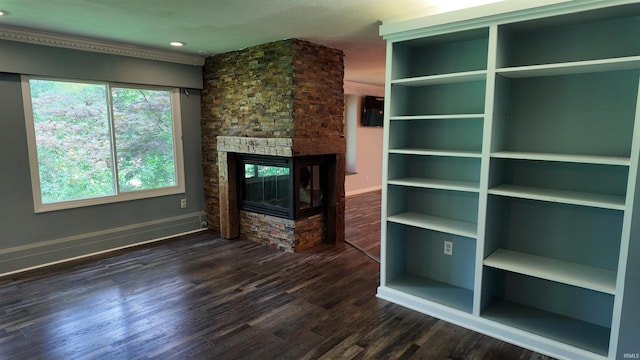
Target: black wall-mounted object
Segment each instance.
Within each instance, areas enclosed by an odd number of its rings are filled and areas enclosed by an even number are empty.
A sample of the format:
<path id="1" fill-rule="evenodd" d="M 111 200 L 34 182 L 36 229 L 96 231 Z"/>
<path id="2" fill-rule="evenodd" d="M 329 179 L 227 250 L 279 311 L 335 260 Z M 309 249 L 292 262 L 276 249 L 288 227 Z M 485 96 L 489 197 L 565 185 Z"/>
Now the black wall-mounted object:
<path id="1" fill-rule="evenodd" d="M 361 125 L 364 126 L 383 127 L 384 111 L 384 97 L 370 96 L 364 96 L 362 106 L 362 112 Z"/>

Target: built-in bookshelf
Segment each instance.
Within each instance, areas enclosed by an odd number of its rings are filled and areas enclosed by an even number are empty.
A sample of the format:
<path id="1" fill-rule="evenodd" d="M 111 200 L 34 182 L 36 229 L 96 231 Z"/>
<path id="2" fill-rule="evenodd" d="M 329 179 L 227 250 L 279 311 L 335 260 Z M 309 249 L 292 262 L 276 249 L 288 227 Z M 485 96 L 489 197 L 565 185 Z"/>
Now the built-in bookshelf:
<path id="1" fill-rule="evenodd" d="M 630 245 L 640 239 L 640 232 L 634 223 L 633 204 L 640 202 L 636 194 L 640 141 L 639 125 L 640 37 L 640 5 L 632 1 L 591 1 L 578 4 L 529 5 L 529 9 L 497 4 L 483 7 L 474 19 L 472 12 L 457 12 L 380 27 L 388 42 L 383 190 L 381 285 L 377 293 L 380 297 L 559 358 L 615 358 L 626 351 L 624 332 L 640 330 L 621 328 L 621 313 L 630 314 L 623 301 Z"/>

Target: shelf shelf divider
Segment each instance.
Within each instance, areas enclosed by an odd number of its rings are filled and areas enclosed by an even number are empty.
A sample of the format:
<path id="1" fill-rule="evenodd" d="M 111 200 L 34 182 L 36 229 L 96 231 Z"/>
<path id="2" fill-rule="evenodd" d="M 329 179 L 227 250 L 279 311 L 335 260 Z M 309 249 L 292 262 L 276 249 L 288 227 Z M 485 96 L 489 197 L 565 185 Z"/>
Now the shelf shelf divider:
<path id="1" fill-rule="evenodd" d="M 502 300 L 494 303 L 483 311 L 482 317 L 532 333 L 558 341 L 595 353 L 606 356 L 609 345 L 610 329 L 605 327 L 585 322 L 524 305 Z"/>
<path id="2" fill-rule="evenodd" d="M 451 219 L 439 217 L 412 212 L 407 212 L 395 215 L 389 216 L 388 215 L 387 220 L 392 222 L 416 227 L 436 231 L 472 238 L 477 238 L 477 224 Z"/>
<path id="3" fill-rule="evenodd" d="M 640 69 L 640 56 L 633 56 L 629 57 L 570 62 L 551 64 L 524 66 L 501 68 L 496 70 L 498 74 L 510 78 L 519 78 L 578 74 L 598 72 L 628 70 Z"/>
<path id="4" fill-rule="evenodd" d="M 562 283 L 609 294 L 615 294 L 616 286 L 616 272 L 610 270 L 582 265 L 574 263 L 503 249 L 498 249 L 484 260 L 484 265 L 495 268 Z"/>
<path id="5" fill-rule="evenodd" d="M 404 274 L 397 278 L 387 284 L 388 287 L 424 299 L 430 300 L 456 309 L 470 313 L 472 309 L 473 296 L 473 292 L 470 290 L 441 282 L 412 274 Z"/>
<path id="6" fill-rule="evenodd" d="M 399 148 L 397 149 L 390 149 L 388 153 L 397 154 L 422 155 L 433 156 L 463 157 L 474 158 L 481 158 L 482 156 L 481 152 L 453 150 L 426 149 L 422 148 Z"/>
<path id="7" fill-rule="evenodd" d="M 549 161 L 566 162 L 592 164 L 626 166 L 630 165 L 630 157 L 614 156 L 584 155 L 564 154 L 543 153 L 529 152 L 502 151 L 491 153 L 491 157 L 495 158 L 514 159 L 528 160 Z"/>
<path id="8" fill-rule="evenodd" d="M 412 86 L 423 86 L 455 83 L 462 82 L 469 82 L 485 80 L 487 72 L 486 70 L 478 70 L 476 71 L 472 71 L 456 73 L 444 74 L 406 78 L 392 80 L 391 84 L 395 85 Z"/>
<path id="9" fill-rule="evenodd" d="M 483 114 L 449 114 L 445 115 L 413 115 L 395 116 L 391 116 L 390 119 L 392 121 L 419 120 L 454 120 L 477 119 L 483 119 L 485 115 Z"/>
<path id="10" fill-rule="evenodd" d="M 479 192 L 479 184 L 474 182 L 438 179 L 429 179 L 413 177 L 404 177 L 402 178 L 392 179 L 388 180 L 388 184 L 393 185 L 417 187 L 425 188 L 460 191 L 471 192 Z"/>
<path id="11" fill-rule="evenodd" d="M 618 210 L 625 210 L 625 197 L 621 196 L 591 193 L 554 189 L 539 188 L 526 186 L 510 185 L 505 184 L 488 189 L 488 194 L 552 202 L 586 206 Z"/>

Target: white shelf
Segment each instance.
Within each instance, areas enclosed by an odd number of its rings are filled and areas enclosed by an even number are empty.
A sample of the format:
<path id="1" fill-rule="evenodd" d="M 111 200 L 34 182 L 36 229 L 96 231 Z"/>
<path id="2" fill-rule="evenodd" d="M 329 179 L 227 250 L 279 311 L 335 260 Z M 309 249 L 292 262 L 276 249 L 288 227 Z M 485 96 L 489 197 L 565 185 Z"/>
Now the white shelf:
<path id="1" fill-rule="evenodd" d="M 619 196 L 591 193 L 570 191 L 566 190 L 551 189 L 512 185 L 499 185 L 488 190 L 489 194 L 528 199 L 552 202 L 587 206 L 618 210 L 625 210 L 625 196 Z"/>
<path id="2" fill-rule="evenodd" d="M 559 154 L 545 153 L 523 152 L 501 151 L 492 153 L 490 157 L 497 158 L 529 160 L 549 161 L 566 162 L 592 164 L 612 165 L 623 166 L 630 166 L 630 159 L 626 157 L 605 156 L 587 155 Z"/>
<path id="3" fill-rule="evenodd" d="M 392 179 L 388 180 L 388 184 L 392 185 L 409 186 L 414 187 L 438 189 L 459 191 L 472 192 L 479 192 L 479 184 L 474 182 L 450 180 L 436 179 L 429 179 L 414 177 L 404 177 L 402 178 Z"/>
<path id="4" fill-rule="evenodd" d="M 432 301 L 466 312 L 471 313 L 473 300 L 473 292 L 470 290 L 412 274 L 405 274 L 388 283 L 387 287 L 424 299 Z"/>
<path id="5" fill-rule="evenodd" d="M 592 267 L 514 251 L 502 249 L 498 249 L 485 259 L 483 265 L 535 277 L 601 292 L 609 294 L 615 294 L 616 282 L 616 273 L 610 270 Z"/>
<path id="6" fill-rule="evenodd" d="M 438 150 L 434 149 L 412 148 L 401 148 L 397 149 L 390 149 L 388 153 L 416 155 L 437 156 L 459 157 L 476 158 L 481 158 L 482 154 L 479 152 L 464 151 L 452 150 Z"/>
<path id="7" fill-rule="evenodd" d="M 485 115 L 483 114 L 454 114 L 450 115 L 421 115 L 399 116 L 391 116 L 390 119 L 392 121 L 420 120 L 453 120 L 476 119 L 483 119 Z"/>
<path id="8" fill-rule="evenodd" d="M 494 321 L 557 341 L 601 355 L 606 357 L 609 346 L 610 328 L 596 325 L 556 314 L 532 307 L 512 302 L 502 300 L 494 303 L 482 311 L 481 316 Z"/>
<path id="9" fill-rule="evenodd" d="M 497 74 L 510 78 L 519 78 L 578 74 L 598 72 L 628 70 L 640 69 L 640 56 L 634 56 L 630 57 L 585 61 L 569 62 L 565 63 L 538 65 L 501 68 L 496 70 Z"/>
<path id="10" fill-rule="evenodd" d="M 446 84 L 465 82 L 481 81 L 486 79 L 487 70 L 481 70 L 479 71 L 472 71 L 456 73 L 417 77 L 398 79 L 390 81 L 392 85 L 413 86 L 424 86 Z"/>
<path id="11" fill-rule="evenodd" d="M 406 212 L 395 215 L 389 216 L 386 219 L 391 222 L 442 232 L 472 238 L 477 238 L 477 224 L 451 219 L 433 216 L 412 212 Z"/>

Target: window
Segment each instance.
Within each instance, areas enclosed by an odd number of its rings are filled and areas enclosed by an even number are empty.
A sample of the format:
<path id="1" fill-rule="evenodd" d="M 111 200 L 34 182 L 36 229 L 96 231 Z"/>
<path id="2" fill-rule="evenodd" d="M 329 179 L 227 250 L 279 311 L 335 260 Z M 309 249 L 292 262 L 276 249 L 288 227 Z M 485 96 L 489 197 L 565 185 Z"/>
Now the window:
<path id="1" fill-rule="evenodd" d="M 23 88 L 34 201 L 36 212 L 54 210 L 181 193 L 184 189 L 178 89 L 124 85 L 107 83 L 57 80 L 23 77 Z"/>

